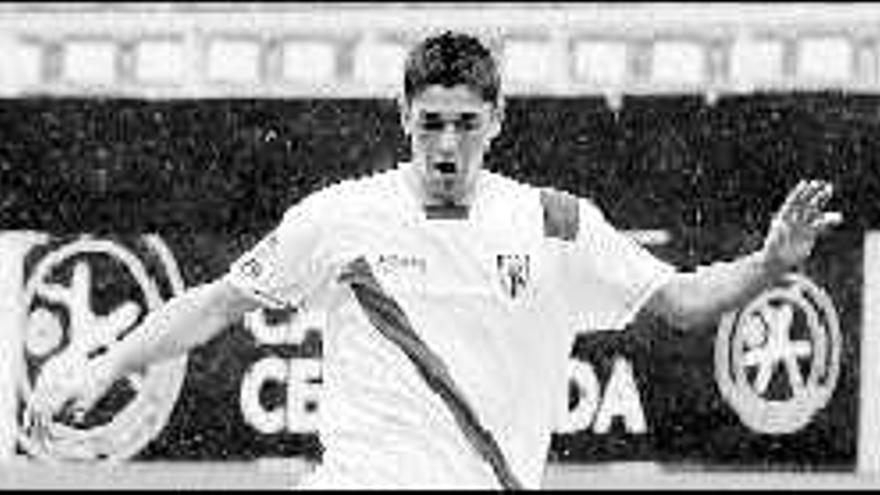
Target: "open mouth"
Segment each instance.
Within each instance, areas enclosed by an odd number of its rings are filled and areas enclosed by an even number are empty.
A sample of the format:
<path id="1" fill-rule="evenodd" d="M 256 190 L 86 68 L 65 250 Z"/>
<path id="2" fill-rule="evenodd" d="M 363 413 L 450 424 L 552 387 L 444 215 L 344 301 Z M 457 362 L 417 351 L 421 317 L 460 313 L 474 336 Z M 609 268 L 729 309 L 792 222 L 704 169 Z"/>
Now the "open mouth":
<path id="1" fill-rule="evenodd" d="M 442 161 L 434 163 L 433 168 L 438 172 L 445 175 L 451 174 L 455 174 L 457 169 L 456 163 L 452 161 Z"/>

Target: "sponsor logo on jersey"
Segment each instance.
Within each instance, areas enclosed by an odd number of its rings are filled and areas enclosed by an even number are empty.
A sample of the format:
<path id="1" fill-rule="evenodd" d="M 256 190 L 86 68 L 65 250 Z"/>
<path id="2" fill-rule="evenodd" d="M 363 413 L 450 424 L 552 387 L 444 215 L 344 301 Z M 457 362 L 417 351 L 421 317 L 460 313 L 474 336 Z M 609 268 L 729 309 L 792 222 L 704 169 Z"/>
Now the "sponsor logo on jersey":
<path id="1" fill-rule="evenodd" d="M 381 272 L 387 273 L 391 272 L 396 273 L 412 273 L 425 274 L 427 270 L 427 260 L 419 256 L 408 254 L 380 254 L 377 259 L 377 270 Z"/>

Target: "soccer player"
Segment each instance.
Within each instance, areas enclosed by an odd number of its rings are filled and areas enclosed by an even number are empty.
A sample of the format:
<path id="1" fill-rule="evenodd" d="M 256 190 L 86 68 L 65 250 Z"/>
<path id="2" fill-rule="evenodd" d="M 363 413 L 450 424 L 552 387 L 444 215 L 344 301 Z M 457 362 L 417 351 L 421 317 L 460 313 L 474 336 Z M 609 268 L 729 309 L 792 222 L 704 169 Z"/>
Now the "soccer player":
<path id="1" fill-rule="evenodd" d="M 567 362 L 577 332 L 593 329 L 623 329 L 639 311 L 651 311 L 683 330 L 710 321 L 759 293 L 808 257 L 819 233 L 842 220 L 839 214 L 823 209 L 833 191 L 826 181 L 804 181 L 797 185 L 774 217 L 761 249 L 747 256 L 685 272 L 672 268 L 611 226 L 594 203 L 558 190 L 528 186 L 483 169 L 483 159 L 502 127 L 503 107 L 497 64 L 485 46 L 473 36 L 448 32 L 427 38 L 410 52 L 405 67 L 400 121 L 411 143 L 412 160 L 387 171 L 327 187 L 288 209 L 279 225 L 233 264 L 226 275 L 188 290 L 146 317 L 140 326 L 104 355 L 93 358 L 63 356 L 43 369 L 30 406 L 35 417 L 47 421 L 68 406 L 87 408 L 119 377 L 198 346 L 256 308 L 325 308 L 329 315 L 324 341 L 320 437 L 325 450 L 321 464 L 303 485 L 311 487 L 438 487 L 537 488 L 541 485 L 551 434 L 567 404 Z"/>

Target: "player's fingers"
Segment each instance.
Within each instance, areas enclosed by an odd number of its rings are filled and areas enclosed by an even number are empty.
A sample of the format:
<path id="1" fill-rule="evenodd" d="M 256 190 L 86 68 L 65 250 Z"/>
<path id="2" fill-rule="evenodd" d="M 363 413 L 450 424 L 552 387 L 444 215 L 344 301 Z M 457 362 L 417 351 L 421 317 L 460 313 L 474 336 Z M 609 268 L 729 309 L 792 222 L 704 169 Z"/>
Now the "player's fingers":
<path id="1" fill-rule="evenodd" d="M 70 390 L 58 383 L 49 383 L 44 380 L 37 388 L 31 398 L 29 406 L 34 414 L 38 417 L 46 417 L 50 418 L 59 413 L 65 404 L 69 402 L 70 398 Z"/>
<path id="2" fill-rule="evenodd" d="M 821 232 L 822 231 L 829 229 L 842 223 L 843 221 L 843 215 L 839 212 L 824 212 L 818 219 L 813 222 L 814 227 Z"/>
<path id="3" fill-rule="evenodd" d="M 25 411 L 25 425 L 27 432 L 39 441 L 46 436 L 48 420 L 46 419 L 50 416 L 45 412 L 45 409 L 38 404 L 34 406 L 29 403 Z"/>
<path id="4" fill-rule="evenodd" d="M 27 432 L 36 431 L 38 427 L 38 420 L 37 415 L 39 411 L 39 408 L 34 406 L 32 399 L 31 401 L 28 401 L 25 407 L 23 419 L 24 419 L 24 427 Z"/>
<path id="5" fill-rule="evenodd" d="M 779 216 L 785 221 L 793 220 L 795 216 L 799 214 L 799 212 L 803 207 L 809 187 L 809 182 L 805 180 L 801 180 L 789 193 L 779 211 Z"/>
<path id="6" fill-rule="evenodd" d="M 94 391 L 90 391 L 82 396 L 75 399 L 71 405 L 71 409 L 76 419 L 81 420 L 88 411 L 92 410 L 97 403 L 103 396 L 103 390 L 100 391 L 96 390 Z"/>
<path id="7" fill-rule="evenodd" d="M 821 207 L 830 198 L 833 193 L 833 188 L 832 184 L 826 181 L 818 180 L 814 180 L 809 182 L 803 194 L 803 199 L 805 204 L 814 207 L 816 206 Z"/>
<path id="8" fill-rule="evenodd" d="M 52 393 L 44 387 L 36 389 L 28 401 L 26 412 L 30 417 L 38 417 L 51 411 Z"/>
<path id="9" fill-rule="evenodd" d="M 815 180 L 803 182 L 803 187 L 799 187 L 792 195 L 792 201 L 787 203 L 787 208 L 783 213 L 782 217 L 789 221 L 811 225 L 819 219 L 823 215 L 822 209 L 833 194 L 833 185 L 827 181 Z"/>
<path id="10" fill-rule="evenodd" d="M 784 210 L 790 208 L 800 200 L 805 192 L 808 184 L 806 180 L 800 180 L 794 188 L 790 190 L 781 208 Z"/>
<path id="11" fill-rule="evenodd" d="M 823 197 L 830 193 L 827 188 L 830 184 L 824 181 L 816 180 L 809 180 L 800 198 L 800 203 L 804 209 L 813 208 L 817 205 L 817 201 L 821 201 Z"/>
<path id="12" fill-rule="evenodd" d="M 818 187 L 816 191 L 812 198 L 813 203 L 820 209 L 823 208 L 833 195 L 834 193 L 834 188 L 831 183 L 822 181 Z"/>
<path id="13" fill-rule="evenodd" d="M 833 193 L 833 187 L 830 183 L 822 181 L 817 181 L 811 187 L 808 196 L 807 203 L 799 209 L 799 213 L 795 216 L 806 225 L 814 226 L 817 222 L 834 222 L 834 216 L 824 219 L 825 212 L 823 210 Z"/>

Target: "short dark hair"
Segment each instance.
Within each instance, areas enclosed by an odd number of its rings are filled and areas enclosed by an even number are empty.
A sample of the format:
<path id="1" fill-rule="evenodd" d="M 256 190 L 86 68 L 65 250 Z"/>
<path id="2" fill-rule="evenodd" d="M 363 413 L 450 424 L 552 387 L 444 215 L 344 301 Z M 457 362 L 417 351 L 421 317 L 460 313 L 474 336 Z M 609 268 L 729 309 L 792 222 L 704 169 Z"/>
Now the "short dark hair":
<path id="1" fill-rule="evenodd" d="M 446 31 L 441 34 L 427 38 L 413 48 L 406 59 L 404 78 L 404 93 L 407 101 L 411 101 L 413 97 L 430 85 L 441 85 L 445 87 L 451 87 L 462 84 L 476 91 L 484 101 L 496 103 L 500 92 L 500 77 L 496 62 L 488 48 L 476 37 L 468 34 Z"/>

